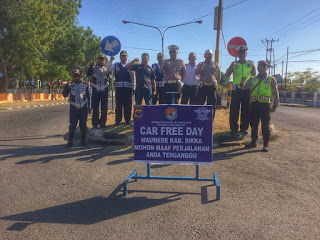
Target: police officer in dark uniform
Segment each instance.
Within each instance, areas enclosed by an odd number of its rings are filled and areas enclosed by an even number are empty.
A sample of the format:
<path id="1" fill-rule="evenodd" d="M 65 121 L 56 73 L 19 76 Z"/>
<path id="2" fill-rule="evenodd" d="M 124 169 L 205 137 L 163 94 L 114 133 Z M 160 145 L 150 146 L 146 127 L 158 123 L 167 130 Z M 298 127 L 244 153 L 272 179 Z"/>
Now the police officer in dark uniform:
<path id="1" fill-rule="evenodd" d="M 249 90 L 243 91 L 241 88 L 251 76 L 256 76 L 256 70 L 253 62 L 246 60 L 247 52 L 247 46 L 240 46 L 238 50 L 238 54 L 239 60 L 232 63 L 226 72 L 225 77 L 230 77 L 233 73 L 233 80 L 231 97 L 230 114 L 230 120 L 229 118 L 231 134 L 235 135 L 238 131 L 239 126 L 238 125 L 240 105 L 241 107 L 240 131 L 244 136 L 248 134 L 249 120 L 250 98 L 250 94 Z"/>
<path id="2" fill-rule="evenodd" d="M 250 113 L 251 133 L 251 137 L 252 141 L 246 145 L 246 148 L 253 148 L 257 146 L 256 142 L 258 138 L 258 127 L 261 119 L 261 124 L 263 139 L 264 142 L 262 152 L 269 152 L 269 146 L 268 146 L 270 135 L 269 123 L 270 121 L 270 113 L 275 112 L 278 106 L 279 102 L 279 96 L 276 79 L 272 75 L 267 75 L 268 63 L 267 61 L 258 61 L 258 70 L 259 74 L 249 79 L 241 89 L 244 91 L 250 89 L 251 94 L 250 99 Z M 270 109 L 271 97 L 274 93 L 274 99 L 272 107 Z"/>
<path id="3" fill-rule="evenodd" d="M 180 98 L 181 92 L 181 80 L 185 77 L 186 71 L 186 69 L 185 64 L 183 60 L 177 58 L 178 52 L 179 47 L 175 45 L 171 45 L 169 46 L 168 46 L 170 57 L 170 59 L 166 60 L 163 62 L 161 67 L 160 72 L 165 74 L 165 81 L 164 90 L 166 94 L 165 95 L 165 104 L 171 104 L 172 102 L 172 97 L 171 93 L 175 93 L 174 96 L 174 101 L 177 105 Z"/>
<path id="4" fill-rule="evenodd" d="M 153 97 L 152 102 L 153 105 L 156 105 L 159 100 L 159 104 L 164 104 L 165 101 L 164 100 L 165 95 L 164 88 L 164 73 L 160 73 L 160 69 L 162 64 L 164 60 L 164 56 L 162 53 L 158 53 L 157 56 L 158 63 L 156 63 L 152 64 L 152 67 L 155 73 L 156 79 L 156 93 Z"/>
<path id="5" fill-rule="evenodd" d="M 128 55 L 126 51 L 120 51 L 120 62 L 113 64 L 112 63 L 115 58 L 112 56 L 108 65 L 108 71 L 115 71 L 115 83 L 116 91 L 115 89 L 116 101 L 116 110 L 115 108 L 116 116 L 116 124 L 120 124 L 122 120 L 122 108 L 124 112 L 124 118 L 127 124 L 130 124 L 132 108 L 132 97 L 134 93 L 134 84 L 133 77 L 130 70 L 126 68 L 127 63 Z"/>
<path id="6" fill-rule="evenodd" d="M 81 81 L 81 77 L 80 72 L 77 68 L 72 72 L 73 82 L 69 85 L 68 83 L 65 87 L 62 94 L 66 99 L 70 94 L 69 101 L 70 105 L 69 116 L 69 123 L 70 121 L 69 130 L 69 137 L 67 146 L 68 148 L 73 146 L 73 139 L 77 124 L 79 120 L 80 131 L 81 133 L 81 144 L 86 146 L 86 133 L 87 129 L 86 126 L 87 118 L 87 114 L 91 114 L 90 105 L 90 100 L 89 89 L 87 84 Z"/>
<path id="7" fill-rule="evenodd" d="M 153 70 L 148 64 L 149 58 L 149 54 L 147 53 L 143 53 L 141 57 L 142 63 L 143 64 L 134 64 L 139 61 L 139 58 L 136 58 L 126 66 L 128 70 L 133 70 L 136 74 L 136 80 L 135 99 L 136 105 L 142 105 L 142 100 L 144 99 L 146 105 L 151 105 L 152 103 L 152 98 L 156 93 L 156 89 L 155 74 Z"/>
<path id="8" fill-rule="evenodd" d="M 86 75 L 91 76 L 91 81 L 90 83 L 92 87 L 92 100 L 91 102 L 93 111 L 92 118 L 92 124 L 94 128 L 97 128 L 99 124 L 102 129 L 106 126 L 107 115 L 108 101 L 108 87 L 109 85 L 107 71 L 107 67 L 104 65 L 105 61 L 105 54 L 99 54 L 96 65 L 93 63 L 89 68 Z M 99 120 L 99 104 L 101 108 L 101 116 Z"/>

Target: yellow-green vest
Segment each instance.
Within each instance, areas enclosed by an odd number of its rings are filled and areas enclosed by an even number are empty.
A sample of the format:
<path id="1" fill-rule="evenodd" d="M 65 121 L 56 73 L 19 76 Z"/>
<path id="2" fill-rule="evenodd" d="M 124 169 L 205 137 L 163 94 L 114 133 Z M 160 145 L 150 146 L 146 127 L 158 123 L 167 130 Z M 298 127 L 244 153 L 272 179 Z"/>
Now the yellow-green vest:
<path id="1" fill-rule="evenodd" d="M 271 102 L 272 88 L 272 82 L 273 76 L 267 75 L 266 76 L 257 87 L 254 86 L 256 86 L 259 82 L 259 78 L 256 76 L 252 78 L 250 88 L 252 92 L 251 93 L 250 101 L 252 102 L 256 102 L 256 101 L 264 103 L 269 103 Z"/>
<path id="2" fill-rule="evenodd" d="M 242 78 L 244 77 L 246 78 L 245 82 L 249 79 L 251 78 L 251 71 L 253 67 L 253 63 L 248 61 L 242 64 L 240 62 L 236 62 L 236 63 L 233 67 L 233 84 L 238 85 L 240 85 Z"/>

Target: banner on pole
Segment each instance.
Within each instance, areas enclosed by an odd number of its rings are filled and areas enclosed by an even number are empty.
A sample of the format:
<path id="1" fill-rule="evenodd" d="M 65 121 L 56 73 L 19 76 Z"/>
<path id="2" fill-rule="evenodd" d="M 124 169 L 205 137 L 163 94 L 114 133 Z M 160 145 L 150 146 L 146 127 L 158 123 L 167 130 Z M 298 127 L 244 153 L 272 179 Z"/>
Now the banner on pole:
<path id="1" fill-rule="evenodd" d="M 211 165 L 212 161 L 212 139 L 213 117 L 213 106 L 183 105 L 154 105 L 144 106 L 134 106 L 134 158 L 136 162 L 141 163 L 181 164 L 190 164 Z"/>

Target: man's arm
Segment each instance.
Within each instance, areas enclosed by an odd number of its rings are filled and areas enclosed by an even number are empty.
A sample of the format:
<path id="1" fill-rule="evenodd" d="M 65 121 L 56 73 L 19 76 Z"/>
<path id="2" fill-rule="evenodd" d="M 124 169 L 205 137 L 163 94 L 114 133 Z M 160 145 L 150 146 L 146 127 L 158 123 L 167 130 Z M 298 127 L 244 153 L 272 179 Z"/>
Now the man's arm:
<path id="1" fill-rule="evenodd" d="M 202 62 L 199 64 L 198 65 L 196 69 L 196 75 L 199 75 L 202 71 L 204 64 L 204 62 Z"/>
<path id="2" fill-rule="evenodd" d="M 253 62 L 252 61 L 252 66 L 253 64 L 251 72 L 251 76 L 255 76 L 256 74 L 256 68 Z"/>
<path id="3" fill-rule="evenodd" d="M 156 95 L 156 88 L 155 73 L 154 71 L 151 67 L 151 74 L 150 79 L 151 77 L 152 91 L 153 95 Z"/>
<path id="4" fill-rule="evenodd" d="M 181 79 L 185 79 L 184 78 L 186 74 L 186 67 L 184 61 L 182 61 L 181 74 Z"/>
<path id="5" fill-rule="evenodd" d="M 274 95 L 274 98 L 273 105 L 270 110 L 270 112 L 275 112 L 276 108 L 278 107 L 279 101 L 279 94 L 278 90 L 277 83 L 276 79 L 273 76 L 271 84 L 272 86 L 272 91 Z"/>
<path id="6" fill-rule="evenodd" d="M 130 70 L 130 71 L 135 69 L 132 68 L 134 67 L 132 66 L 137 62 L 139 62 L 139 58 L 136 58 L 128 64 L 127 63 L 126 68 Z"/>
<path id="7" fill-rule="evenodd" d="M 87 104 L 88 114 L 92 113 L 91 112 L 91 101 L 89 89 L 89 85 L 87 85 L 86 93 L 86 97 L 88 100 L 88 106 Z"/>
<path id="8" fill-rule="evenodd" d="M 95 60 L 89 67 L 87 71 L 87 76 L 90 76 L 88 77 L 92 76 L 94 69 L 94 68 L 96 64 Z"/>
<path id="9" fill-rule="evenodd" d="M 115 64 L 113 64 L 113 60 L 116 58 L 113 56 L 111 58 L 110 56 L 110 61 L 108 62 L 107 69 L 108 72 L 113 72 L 115 69 Z"/>
<path id="10" fill-rule="evenodd" d="M 236 62 L 233 62 L 226 71 L 225 76 L 227 78 L 229 78 L 233 72 L 233 67 L 235 63 Z"/>
<path id="11" fill-rule="evenodd" d="M 250 88 L 252 78 L 249 79 L 249 80 L 245 82 L 245 83 L 241 88 L 241 90 L 246 90 Z"/>
<path id="12" fill-rule="evenodd" d="M 160 71 L 160 73 L 164 73 L 166 69 L 170 64 L 170 62 L 165 60 L 165 62 L 164 60 L 161 66 L 160 67 L 159 73 Z"/>
<path id="13" fill-rule="evenodd" d="M 68 84 L 66 85 L 65 85 L 64 89 L 62 93 L 62 94 L 64 98 L 68 97 L 70 93 L 70 89 L 71 91 L 69 84 Z"/>
<path id="14" fill-rule="evenodd" d="M 221 72 L 220 67 L 217 63 L 216 65 L 217 69 L 216 75 L 216 79 L 218 82 L 221 78 Z"/>

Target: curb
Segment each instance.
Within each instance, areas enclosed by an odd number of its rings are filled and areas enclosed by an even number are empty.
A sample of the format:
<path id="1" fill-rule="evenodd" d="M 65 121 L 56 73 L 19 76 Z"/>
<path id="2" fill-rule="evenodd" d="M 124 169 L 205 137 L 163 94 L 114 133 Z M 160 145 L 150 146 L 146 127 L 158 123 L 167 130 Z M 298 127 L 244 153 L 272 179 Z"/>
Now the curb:
<path id="1" fill-rule="evenodd" d="M 46 106 L 59 105 L 64 105 L 69 103 L 67 102 L 57 102 L 59 103 L 55 103 L 41 104 L 27 105 L 23 106 L 7 107 L 0 108 L 0 110 L 13 110 L 20 109 L 31 108 L 42 107 Z"/>
<path id="2" fill-rule="evenodd" d="M 301 108 L 305 108 L 310 107 L 308 105 L 300 104 L 290 104 L 280 103 L 279 107 L 280 106 L 293 107 Z"/>

